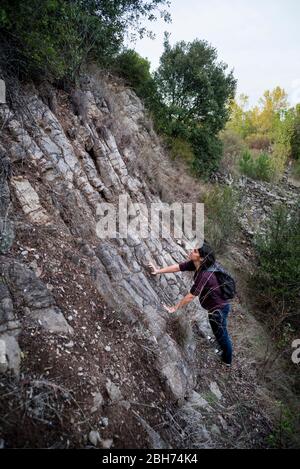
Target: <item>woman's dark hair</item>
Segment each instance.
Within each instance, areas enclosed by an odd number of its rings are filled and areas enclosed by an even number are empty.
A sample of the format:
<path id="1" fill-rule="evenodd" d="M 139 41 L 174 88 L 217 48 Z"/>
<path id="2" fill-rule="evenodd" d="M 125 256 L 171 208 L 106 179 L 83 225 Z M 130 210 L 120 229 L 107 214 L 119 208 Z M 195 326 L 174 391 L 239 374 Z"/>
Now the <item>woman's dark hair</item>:
<path id="1" fill-rule="evenodd" d="M 198 249 L 200 255 L 203 260 L 200 268 L 201 270 L 205 270 L 215 264 L 216 260 L 214 252 L 210 245 L 204 240 L 203 246 Z"/>

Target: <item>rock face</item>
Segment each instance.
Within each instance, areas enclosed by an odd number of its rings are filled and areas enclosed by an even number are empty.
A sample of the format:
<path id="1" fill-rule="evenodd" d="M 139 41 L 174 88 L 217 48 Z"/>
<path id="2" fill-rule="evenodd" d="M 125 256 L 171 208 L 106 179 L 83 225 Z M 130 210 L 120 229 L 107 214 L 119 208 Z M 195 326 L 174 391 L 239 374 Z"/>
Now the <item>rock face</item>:
<path id="1" fill-rule="evenodd" d="M 21 204 L 24 212 L 28 217 L 31 222 L 39 224 L 46 224 L 49 220 L 48 216 L 41 206 L 39 201 L 39 197 L 32 187 L 28 180 L 21 178 L 12 178 L 12 184 L 16 193 L 17 197 Z"/>
<path id="2" fill-rule="evenodd" d="M 293 208 L 297 204 L 300 199 L 300 188 L 291 183 L 289 177 L 289 170 L 287 170 L 282 179 L 277 183 L 272 183 L 257 181 L 251 179 L 244 176 L 238 178 L 234 178 L 229 174 L 217 174 L 213 177 L 216 182 L 234 187 L 239 191 L 241 197 L 240 204 L 243 209 L 240 218 L 240 224 L 246 236 L 252 238 L 255 233 L 262 232 L 265 220 L 269 217 L 275 205 L 283 205 L 289 208 Z"/>
<path id="3" fill-rule="evenodd" d="M 24 416 L 38 426 L 42 421 L 43 431 L 35 433 L 34 445 L 45 444 L 45 425 L 52 429 L 62 424 L 65 441 L 54 432 L 48 447 L 69 447 L 70 439 L 81 447 L 140 447 L 144 444 L 157 449 L 173 448 L 261 447 L 263 437 L 271 428 L 260 408 L 259 394 L 256 390 L 254 363 L 246 361 L 230 376 L 217 367 L 216 358 L 206 337 L 211 334 L 206 315 L 196 300 L 182 311 L 171 316 L 161 304 L 173 305 L 190 290 L 192 273 L 153 277 L 148 270 L 150 260 L 161 267 L 183 261 L 192 243 L 184 237 L 177 243 L 171 235 L 143 237 L 131 231 L 125 236 L 99 238 L 99 220 L 106 211 L 119 209 L 119 196 L 126 196 L 131 223 L 142 230 L 147 224 L 146 208 L 155 203 L 156 214 L 169 202 L 184 201 L 184 184 L 176 184 L 180 175 L 167 158 L 141 102 L 133 92 L 111 77 L 91 71 L 78 89 L 70 93 L 47 86 L 49 96 L 32 85 L 22 86 L 22 110 L 0 102 L 1 137 L 0 154 L 0 364 L 1 382 L 0 411 L 8 405 L 20 412 L 15 417 L 15 429 Z M 284 197 L 293 204 L 292 189 L 280 195 L 278 188 L 243 179 L 237 183 L 243 187 L 244 205 L 253 208 L 253 222 L 248 209 L 241 221 L 247 235 L 260 223 L 264 205 Z M 33 427 L 24 424 L 24 439 L 12 441 L 10 426 L 3 434 L 0 446 L 28 445 L 31 437 L 25 430 Z M 190 178 L 187 202 L 198 200 L 198 183 Z M 246 271 L 249 264 L 239 250 L 232 251 Z M 246 315 L 239 320 L 238 313 L 233 319 L 236 329 L 247 321 Z M 65 421 L 60 418 L 64 407 L 69 433 L 65 434 Z"/>
<path id="4" fill-rule="evenodd" d="M 153 190 L 153 180 L 164 173 L 164 152 L 140 101 L 132 91 L 104 76 L 91 74 L 81 87 L 68 98 L 57 96 L 57 116 L 45 105 L 36 89 L 30 87 L 24 96 L 27 112 L 21 117 L 5 104 L 0 106 L 0 117 L 6 124 L 1 160 L 3 168 L 13 163 L 15 169 L 13 179 L 3 174 L 1 181 L 1 217 L 8 213 L 11 198 L 10 218 L 19 226 L 26 224 L 52 227 L 73 238 L 81 247 L 90 260 L 87 266 L 90 278 L 110 307 L 117 309 L 131 321 L 140 321 L 158 345 L 156 358 L 157 368 L 171 393 L 179 400 L 193 387 L 193 372 L 189 364 L 193 357 L 195 345 L 191 339 L 180 346 L 167 332 L 169 314 L 162 308 L 162 303 L 173 304 L 189 290 L 190 278 L 172 275 L 159 278 L 151 276 L 146 267 L 150 260 L 163 267 L 186 259 L 186 250 L 190 245 L 186 238 L 179 246 L 169 234 L 163 239 L 152 237 L 145 239 L 130 235 L 126 238 L 98 239 L 97 228 L 99 204 L 110 203 L 117 207 L 119 195 L 126 195 L 133 221 L 137 215 L 144 224 L 145 217 L 134 204 L 162 204 L 158 191 Z M 72 333 L 72 329 L 67 322 L 48 288 L 29 267 L 5 255 L 12 243 L 12 236 L 2 229 L 2 247 L 1 268 L 3 307 L 1 314 L 2 341 L 18 355 L 17 344 L 8 343 L 7 332 L 14 322 L 14 310 L 22 311 L 28 319 L 55 333 Z M 190 336 L 193 322 L 197 323 L 204 335 L 208 326 L 206 316 L 196 303 L 189 306 L 179 323 L 185 331 L 185 338 Z M 12 356 L 7 365 L 18 370 L 18 362 Z M 14 210 L 23 211 L 23 219 L 14 216 Z M 30 171 L 21 172 L 23 162 Z"/>

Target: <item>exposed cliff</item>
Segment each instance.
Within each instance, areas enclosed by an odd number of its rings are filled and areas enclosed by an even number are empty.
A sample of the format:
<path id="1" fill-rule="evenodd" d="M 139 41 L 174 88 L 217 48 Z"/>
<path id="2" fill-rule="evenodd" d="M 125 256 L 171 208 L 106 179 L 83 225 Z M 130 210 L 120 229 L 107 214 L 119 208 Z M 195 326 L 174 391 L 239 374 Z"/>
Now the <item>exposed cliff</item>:
<path id="1" fill-rule="evenodd" d="M 189 240 L 178 244 L 170 236 L 165 239 L 141 239 L 130 236 L 126 239 L 100 240 L 96 233 L 98 203 L 117 203 L 120 194 L 127 194 L 133 217 L 137 214 L 133 203 L 161 203 L 180 200 L 197 201 L 201 190 L 196 181 L 186 176 L 184 185 L 180 180 L 180 170 L 170 163 L 140 101 L 134 93 L 111 77 L 91 71 L 78 89 L 68 94 L 49 85 L 22 87 L 15 106 L 1 105 L 1 202 L 0 363 L 3 386 L 1 428 L 4 445 L 61 447 L 99 445 L 103 447 L 257 447 L 265 445 L 265 437 L 272 431 L 271 396 L 262 396 L 256 385 L 256 367 L 242 351 L 244 337 L 240 332 L 248 321 L 237 299 L 232 326 L 233 336 L 241 350 L 238 363 L 230 374 L 220 366 L 208 339 L 209 331 L 206 315 L 196 302 L 172 318 L 162 307 L 162 303 L 174 304 L 189 288 L 191 277 L 180 275 L 151 277 L 146 266 L 150 260 L 162 266 L 185 260 Z M 243 252 L 233 248 L 229 260 L 242 272 L 249 263 Z M 21 413 L 23 418 L 23 428 L 17 427 Z M 265 334 L 255 322 L 258 334 Z"/>

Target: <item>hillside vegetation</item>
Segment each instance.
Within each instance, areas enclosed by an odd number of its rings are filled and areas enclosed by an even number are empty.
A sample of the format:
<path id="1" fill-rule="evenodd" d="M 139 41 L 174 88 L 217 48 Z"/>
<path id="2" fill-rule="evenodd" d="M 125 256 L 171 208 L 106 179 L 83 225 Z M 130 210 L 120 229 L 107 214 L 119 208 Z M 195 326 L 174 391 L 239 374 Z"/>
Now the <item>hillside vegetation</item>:
<path id="1" fill-rule="evenodd" d="M 236 77 L 219 57 L 216 48 L 202 39 L 172 43 L 167 33 L 159 66 L 152 74 L 150 62 L 125 45 L 125 39 L 152 34 L 143 24 L 160 16 L 170 22 L 167 0 L 9 0 L 0 2 L 0 77 L 6 83 L 6 103 L 0 104 L 0 447 L 93 448 L 299 448 L 299 365 L 291 360 L 294 340 L 299 339 L 300 192 L 299 175 L 300 147 L 300 104 L 291 108 L 283 88 L 266 91 L 257 106 L 249 108 L 247 96 L 236 97 Z M 119 194 L 128 194 L 132 218 L 142 216 L 133 204 L 205 203 L 205 234 L 221 262 L 233 273 L 239 290 L 228 322 L 234 345 L 234 365 L 229 372 L 221 366 L 215 353 L 206 312 L 195 302 L 172 317 L 161 306 L 174 303 L 190 289 L 191 277 L 178 275 L 154 278 L 147 267 L 151 260 L 161 267 L 183 261 L 192 245 L 186 237 L 179 241 L 173 237 L 141 239 L 133 237 L 102 240 L 97 235 L 98 207 L 100 203 L 117 205 Z"/>

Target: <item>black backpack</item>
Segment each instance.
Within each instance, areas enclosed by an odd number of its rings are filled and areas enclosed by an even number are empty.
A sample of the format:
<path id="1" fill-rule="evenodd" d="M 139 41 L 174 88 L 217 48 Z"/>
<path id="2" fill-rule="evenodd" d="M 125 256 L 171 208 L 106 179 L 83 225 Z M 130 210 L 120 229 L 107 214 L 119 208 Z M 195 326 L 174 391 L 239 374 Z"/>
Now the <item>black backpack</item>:
<path id="1" fill-rule="evenodd" d="M 230 300 L 234 298 L 236 294 L 236 285 L 235 281 L 231 275 L 226 271 L 220 263 L 216 262 L 214 265 L 209 268 L 204 270 L 210 272 L 214 272 L 217 278 L 219 285 L 221 289 L 222 295 L 225 300 Z"/>

